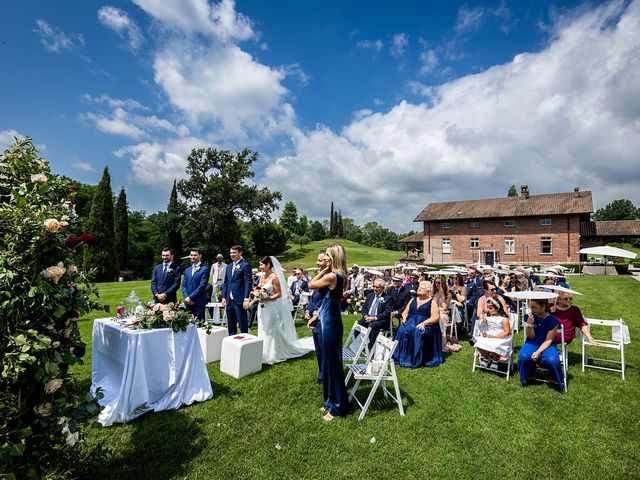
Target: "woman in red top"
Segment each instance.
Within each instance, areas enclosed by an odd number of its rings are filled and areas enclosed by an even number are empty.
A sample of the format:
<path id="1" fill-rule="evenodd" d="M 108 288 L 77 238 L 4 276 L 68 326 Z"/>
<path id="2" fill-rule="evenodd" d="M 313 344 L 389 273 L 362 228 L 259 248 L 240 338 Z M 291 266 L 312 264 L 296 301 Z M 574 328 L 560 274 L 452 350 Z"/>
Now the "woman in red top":
<path id="1" fill-rule="evenodd" d="M 575 338 L 575 329 L 579 327 L 590 343 L 596 343 L 590 333 L 589 326 L 585 320 L 579 308 L 571 304 L 573 298 L 571 293 L 565 292 L 559 292 L 555 304 L 551 309 L 552 312 L 564 328 L 564 333 L 565 343 L 568 344 Z M 556 335 L 555 343 L 561 343 L 561 338 L 559 331 Z"/>

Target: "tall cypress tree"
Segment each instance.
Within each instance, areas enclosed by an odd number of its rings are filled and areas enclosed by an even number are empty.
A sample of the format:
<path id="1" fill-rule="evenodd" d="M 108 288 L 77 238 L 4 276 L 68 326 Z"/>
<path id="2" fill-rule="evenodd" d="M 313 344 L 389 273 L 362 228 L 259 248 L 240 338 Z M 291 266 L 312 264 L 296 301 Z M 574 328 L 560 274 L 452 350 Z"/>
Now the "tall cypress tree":
<path id="1" fill-rule="evenodd" d="M 119 270 L 127 270 L 128 266 L 128 209 L 126 193 L 124 187 L 122 187 L 116 203 L 115 212 L 115 232 L 116 250 L 118 261 L 117 266 Z"/>
<path id="2" fill-rule="evenodd" d="M 337 237 L 342 238 L 344 238 L 344 229 L 342 216 L 341 211 L 338 211 L 337 230 Z"/>
<path id="3" fill-rule="evenodd" d="M 330 220 L 329 218 L 330 223 L 329 230 L 329 236 L 330 238 L 334 238 L 335 234 L 335 230 L 334 211 L 334 205 L 331 201 Z"/>
<path id="4" fill-rule="evenodd" d="M 333 215 L 333 231 L 332 238 L 336 238 L 338 235 L 338 212 L 334 210 Z"/>
<path id="5" fill-rule="evenodd" d="M 176 259 L 180 258 L 183 248 L 183 239 L 181 231 L 182 218 L 180 206 L 177 193 L 176 181 L 174 179 L 174 182 L 167 209 L 165 246 L 172 248 L 174 251 L 174 256 Z"/>
<path id="6" fill-rule="evenodd" d="M 110 184 L 110 174 L 106 166 L 102 178 L 95 191 L 89 216 L 86 226 L 87 231 L 95 236 L 96 240 L 94 244 L 86 248 L 84 255 L 84 270 L 96 269 L 96 281 L 111 281 L 115 279 L 117 267 L 117 259 L 114 224 L 114 212 L 113 195 Z"/>

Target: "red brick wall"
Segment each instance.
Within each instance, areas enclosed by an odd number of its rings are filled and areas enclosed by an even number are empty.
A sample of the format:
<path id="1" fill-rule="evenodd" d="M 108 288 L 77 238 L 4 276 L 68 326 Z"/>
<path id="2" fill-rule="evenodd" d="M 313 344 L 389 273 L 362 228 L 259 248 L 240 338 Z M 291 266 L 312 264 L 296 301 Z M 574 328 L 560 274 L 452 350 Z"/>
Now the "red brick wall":
<path id="1" fill-rule="evenodd" d="M 577 263 L 579 259 L 580 238 L 579 231 L 579 214 L 554 216 L 489 219 L 478 220 L 481 226 L 471 229 L 470 220 L 459 220 L 431 222 L 424 222 L 424 250 L 426 263 L 456 263 L 485 262 L 484 251 L 495 250 L 498 262 L 507 264 L 538 263 Z M 541 237 L 550 237 L 552 241 L 552 254 L 541 254 Z M 504 241 L 505 237 L 515 238 L 515 254 L 506 254 Z M 442 254 L 442 238 L 449 238 L 451 243 L 451 254 Z M 479 249 L 471 249 L 471 240 L 474 236 L 479 239 Z M 549 218 L 553 221 L 551 226 L 540 226 L 541 218 Z M 505 227 L 505 220 L 516 220 L 515 227 Z M 450 223 L 451 229 L 442 229 L 442 223 Z"/>

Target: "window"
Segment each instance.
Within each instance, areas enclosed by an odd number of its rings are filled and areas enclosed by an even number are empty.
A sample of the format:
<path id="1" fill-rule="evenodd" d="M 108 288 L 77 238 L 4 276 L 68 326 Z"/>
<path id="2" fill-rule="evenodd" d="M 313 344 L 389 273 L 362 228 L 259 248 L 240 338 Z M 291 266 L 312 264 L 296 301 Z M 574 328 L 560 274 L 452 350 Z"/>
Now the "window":
<path id="1" fill-rule="evenodd" d="M 450 229 L 451 227 L 451 223 L 447 222 L 443 222 L 441 228 L 444 229 Z"/>
<path id="2" fill-rule="evenodd" d="M 515 254 L 515 238 L 511 237 L 508 237 L 504 239 L 504 253 L 507 254 Z"/>
<path id="3" fill-rule="evenodd" d="M 515 220 L 507 220 L 504 222 L 504 226 L 507 227 L 515 227 L 516 223 Z"/>
<path id="4" fill-rule="evenodd" d="M 479 238 L 477 237 L 472 237 L 470 243 L 470 248 L 475 249 L 479 248 Z"/>
<path id="5" fill-rule="evenodd" d="M 541 237 L 541 241 L 540 250 L 541 254 L 552 254 L 552 238 L 550 237 Z"/>
<path id="6" fill-rule="evenodd" d="M 442 253 L 445 254 L 450 254 L 451 252 L 451 244 L 450 239 L 446 238 L 443 238 L 442 241 Z"/>
<path id="7" fill-rule="evenodd" d="M 540 226 L 551 226 L 552 224 L 552 220 L 550 219 L 540 219 Z"/>
<path id="8" fill-rule="evenodd" d="M 470 222 L 470 228 L 479 228 L 480 226 L 480 222 L 476 221 L 477 222 Z"/>

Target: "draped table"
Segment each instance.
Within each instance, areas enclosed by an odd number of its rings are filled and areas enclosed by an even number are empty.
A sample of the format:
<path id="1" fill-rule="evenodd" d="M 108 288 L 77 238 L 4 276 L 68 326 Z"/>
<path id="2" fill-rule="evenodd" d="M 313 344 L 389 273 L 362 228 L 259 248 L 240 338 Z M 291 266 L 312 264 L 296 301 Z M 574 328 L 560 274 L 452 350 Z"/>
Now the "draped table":
<path id="1" fill-rule="evenodd" d="M 168 328 L 148 330 L 131 330 L 111 319 L 96 319 L 93 325 L 92 383 L 91 392 L 101 388 L 104 396 L 99 402 L 104 408 L 97 419 L 104 427 L 116 423 L 125 423 L 147 412 L 176 409 L 183 405 L 205 401 L 214 397 L 195 325 L 188 325 L 186 332 L 176 332 Z"/>

